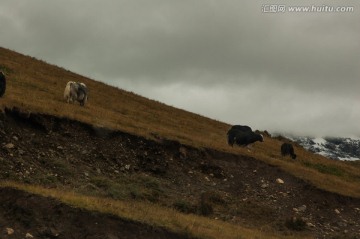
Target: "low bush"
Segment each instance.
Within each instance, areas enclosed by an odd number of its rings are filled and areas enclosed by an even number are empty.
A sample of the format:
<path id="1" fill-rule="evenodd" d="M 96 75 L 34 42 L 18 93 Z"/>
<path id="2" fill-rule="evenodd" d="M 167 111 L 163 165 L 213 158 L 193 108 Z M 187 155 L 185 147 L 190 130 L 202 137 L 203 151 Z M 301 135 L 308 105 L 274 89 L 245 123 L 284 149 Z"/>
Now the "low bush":
<path id="1" fill-rule="evenodd" d="M 293 218 L 287 219 L 285 222 L 285 226 L 289 229 L 295 231 L 302 231 L 306 229 L 306 223 L 303 219 L 294 217 Z"/>

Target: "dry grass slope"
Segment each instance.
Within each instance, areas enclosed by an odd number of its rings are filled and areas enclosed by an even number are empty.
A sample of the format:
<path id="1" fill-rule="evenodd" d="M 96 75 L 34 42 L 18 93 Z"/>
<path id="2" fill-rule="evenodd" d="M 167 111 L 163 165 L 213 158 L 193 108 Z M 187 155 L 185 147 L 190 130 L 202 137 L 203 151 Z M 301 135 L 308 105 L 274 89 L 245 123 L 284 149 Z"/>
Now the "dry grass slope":
<path id="1" fill-rule="evenodd" d="M 242 148 L 230 148 L 226 143 L 226 132 L 230 125 L 166 105 L 76 74 L 59 67 L 48 64 L 44 62 L 0 47 L 0 69 L 7 74 L 7 91 L 0 101 L 0 108 L 11 107 L 17 107 L 25 111 L 42 113 L 74 119 L 94 125 L 107 127 L 150 138 L 163 138 L 176 140 L 182 143 L 201 148 L 213 148 L 220 151 L 249 156 L 281 168 L 297 177 L 301 178 L 322 189 L 341 194 L 360 198 L 360 163 L 334 161 L 308 152 L 298 146 L 294 147 L 299 158 L 294 161 L 287 158 L 282 158 L 279 151 L 282 141 L 269 137 L 265 137 L 265 142 L 255 144 L 254 149 L 250 152 Z M 189 230 L 192 234 L 206 238 L 272 238 L 271 236 L 241 228 L 235 227 L 229 224 L 209 220 L 189 215 L 185 216 L 170 210 L 142 204 L 121 206 L 119 201 L 102 201 L 103 199 L 86 198 L 79 195 L 36 188 L 10 184 L 11 186 L 48 196 L 53 196 L 73 205 L 108 212 L 102 205 L 109 205 L 112 213 L 135 220 L 145 220 L 146 223 L 162 225 L 177 231 Z M 70 80 L 84 82 L 90 89 L 89 101 L 85 108 L 78 105 L 66 104 L 63 98 L 63 92 L 66 82 Z M 136 215 L 127 215 L 126 207 L 149 211 L 149 217 L 158 210 L 162 215 L 153 216 L 164 220 L 142 218 Z M 226 228 L 227 237 L 223 230 L 216 232 L 216 228 Z M 149 207 L 145 209 L 140 207 Z"/>
<path id="2" fill-rule="evenodd" d="M 2 101 L 2 105 L 17 106 L 23 109 L 81 120 L 91 124 L 109 127 L 142 135 L 149 136 L 154 133 L 168 138 L 177 139 L 189 144 L 196 144 L 200 146 L 207 146 L 216 145 L 220 137 L 223 142 L 223 132 L 227 129 L 227 125 L 223 123 L 181 110 L 166 105 L 117 88 L 111 87 L 105 84 L 83 77 L 60 68 L 35 59 L 0 48 L 0 66 L 8 75 L 8 93 Z M 64 104 L 63 95 L 63 90 L 68 80 L 83 82 L 88 85 L 90 92 L 90 97 L 89 104 L 84 108 L 73 105 Z M 206 139 L 202 136 L 206 134 Z"/>
<path id="3" fill-rule="evenodd" d="M 45 189 L 41 187 L 27 185 L 23 185 L 11 182 L 1 182 L 0 187 L 10 187 L 19 189 L 47 197 L 53 197 L 69 205 L 86 209 L 114 215 L 127 219 L 144 223 L 150 225 L 164 227 L 172 231 L 188 235 L 197 238 L 245 239 L 293 239 L 300 238 L 304 239 L 309 238 L 305 234 L 301 236 L 286 236 L 260 230 L 249 229 L 229 223 L 210 219 L 190 214 L 183 214 L 171 209 L 158 206 L 154 204 L 134 201 L 132 202 L 121 201 L 103 198 L 98 198 L 86 196 L 64 191 L 51 189 Z"/>
<path id="4" fill-rule="evenodd" d="M 0 69 L 7 73 L 8 85 L 6 96 L 0 101 L 0 107 L 18 107 L 24 110 L 54 115 L 78 120 L 98 126 L 102 126 L 120 130 L 150 138 L 157 137 L 177 140 L 182 143 L 198 147 L 214 148 L 218 150 L 232 153 L 249 155 L 265 162 L 276 165 L 288 171 L 296 176 L 311 182 L 316 186 L 329 191 L 360 198 L 360 175 L 359 164 L 348 162 L 339 162 L 327 159 L 319 155 L 315 155 L 306 151 L 300 147 L 295 148 L 298 155 L 298 161 L 280 160 L 279 148 L 282 142 L 272 138 L 266 137 L 264 143 L 255 145 L 255 149 L 250 153 L 245 149 L 227 147 L 225 136 L 229 125 L 152 100 L 140 96 L 73 73 L 64 69 L 33 58 L 5 49 L 0 47 Z M 68 80 L 83 82 L 88 85 L 90 92 L 88 104 L 84 107 L 64 103 L 63 90 Z"/>

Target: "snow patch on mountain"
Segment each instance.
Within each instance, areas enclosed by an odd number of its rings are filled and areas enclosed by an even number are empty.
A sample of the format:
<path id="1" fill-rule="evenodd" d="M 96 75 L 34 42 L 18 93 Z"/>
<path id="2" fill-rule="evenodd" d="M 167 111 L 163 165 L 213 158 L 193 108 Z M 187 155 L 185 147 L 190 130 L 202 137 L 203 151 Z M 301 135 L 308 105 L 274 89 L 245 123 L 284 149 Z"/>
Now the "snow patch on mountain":
<path id="1" fill-rule="evenodd" d="M 289 136 L 285 136 L 288 138 L 298 143 L 306 149 L 310 151 L 324 156 L 332 159 L 341 160 L 350 160 L 348 161 L 360 160 L 360 138 L 349 138 L 327 137 L 305 137 Z"/>

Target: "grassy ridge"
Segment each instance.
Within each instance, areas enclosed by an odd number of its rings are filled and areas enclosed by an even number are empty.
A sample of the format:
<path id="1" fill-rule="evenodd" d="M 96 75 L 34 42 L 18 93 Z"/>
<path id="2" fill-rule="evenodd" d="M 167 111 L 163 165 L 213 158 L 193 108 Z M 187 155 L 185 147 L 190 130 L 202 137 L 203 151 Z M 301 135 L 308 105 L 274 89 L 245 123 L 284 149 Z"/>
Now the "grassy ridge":
<path id="1" fill-rule="evenodd" d="M 133 201 L 125 201 L 113 200 L 104 198 L 92 197 L 76 194 L 72 192 L 50 189 L 46 189 L 38 186 L 24 185 L 11 182 L 1 182 L 0 187 L 10 187 L 22 190 L 42 196 L 55 198 L 69 205 L 118 216 L 122 218 L 143 223 L 150 225 L 163 227 L 174 232 L 188 235 L 193 237 L 200 238 L 246 239 L 283 239 L 310 238 L 305 235 L 301 236 L 284 236 L 272 234 L 267 231 L 266 233 L 259 230 L 249 229 L 221 221 L 213 220 L 207 218 L 189 214 L 183 214 L 171 209 L 162 207 L 149 203 Z"/>
<path id="2" fill-rule="evenodd" d="M 76 119 L 96 125 L 100 125 L 146 136 L 150 136 L 152 132 L 171 139 L 178 139 L 185 143 L 191 144 L 195 143 L 201 146 L 215 144 L 219 137 L 223 138 L 223 132 L 229 127 L 226 124 L 168 106 L 159 102 L 153 101 L 132 93 L 100 83 L 38 60 L 31 58 L 0 48 L 1 53 L 0 58 L 0 66 L 8 75 L 8 87 L 6 97 L 2 100 L 2 104 L 24 108 L 28 110 Z M 77 105 L 72 105 L 64 104 L 63 95 L 63 90 L 68 80 L 83 82 L 90 88 L 89 102 L 85 108 L 78 107 Z M 202 137 L 206 134 L 207 138 Z"/>
<path id="3" fill-rule="evenodd" d="M 177 140 L 182 143 L 198 147 L 212 148 L 226 152 L 248 155 L 271 164 L 276 165 L 296 176 L 311 182 L 316 186 L 329 191 L 360 198 L 360 175 L 359 164 L 350 162 L 339 162 L 327 159 L 321 156 L 310 153 L 301 148 L 296 148 L 298 161 L 280 160 L 279 148 L 282 142 L 272 138 L 266 137 L 264 143 L 255 144 L 254 149 L 250 154 L 246 149 L 228 147 L 225 136 L 229 125 L 224 123 L 166 105 L 140 96 L 73 73 L 64 69 L 0 47 L 0 69 L 6 73 L 8 78 L 7 91 L 4 98 L 0 100 L 0 107 L 11 107 L 15 106 L 28 111 L 44 113 L 78 120 L 98 126 L 103 126 L 143 136 L 148 138 L 157 137 Z M 88 85 L 90 92 L 88 104 L 84 108 L 78 105 L 66 104 L 63 98 L 63 90 L 68 80 L 83 82 Z M 335 170 L 339 173 L 331 172 Z"/>
<path id="4" fill-rule="evenodd" d="M 0 67 L 7 75 L 7 91 L 0 101 L 0 109 L 6 107 L 17 107 L 26 111 L 43 113 L 77 120 L 99 126 L 103 126 L 150 138 L 166 138 L 197 147 L 211 148 L 230 153 L 249 156 L 276 166 L 325 190 L 360 198 L 360 163 L 334 161 L 308 152 L 300 147 L 295 148 L 298 157 L 296 161 L 281 157 L 279 150 L 282 142 L 266 136 L 264 143 L 257 143 L 250 153 L 246 149 L 227 146 L 225 136 L 230 125 L 166 105 L 117 88 L 112 87 L 35 59 L 4 49 L 0 47 Z M 184 215 L 169 209 L 142 202 L 124 202 L 101 198 L 87 197 L 64 191 L 44 189 L 40 187 L 10 183 L 2 183 L 2 186 L 10 186 L 42 195 L 55 197 L 69 204 L 112 214 L 153 225 L 163 226 L 171 230 L 186 233 L 204 238 L 283 238 L 278 235 L 269 235 L 269 230 L 265 233 L 235 226 L 230 224 L 191 215 Z M 63 98 L 63 90 L 68 80 L 83 82 L 88 85 L 90 92 L 88 104 L 84 108 L 78 105 L 66 104 Z M 148 217 L 143 219 L 144 209 Z"/>

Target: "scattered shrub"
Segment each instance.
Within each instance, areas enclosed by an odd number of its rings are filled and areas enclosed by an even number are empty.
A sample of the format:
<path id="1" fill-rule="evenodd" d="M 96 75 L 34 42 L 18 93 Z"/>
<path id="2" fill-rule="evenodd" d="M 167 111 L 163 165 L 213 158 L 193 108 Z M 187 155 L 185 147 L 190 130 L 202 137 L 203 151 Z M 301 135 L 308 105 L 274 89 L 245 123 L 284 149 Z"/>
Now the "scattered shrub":
<path id="1" fill-rule="evenodd" d="M 201 199 L 204 200 L 208 201 L 214 204 L 222 205 L 226 203 L 226 202 L 221 193 L 216 191 L 214 191 L 210 190 L 212 191 L 207 191 L 202 193 L 201 195 Z"/>
<path id="2" fill-rule="evenodd" d="M 226 202 L 221 193 L 214 191 L 206 191 L 201 194 L 198 206 L 198 212 L 200 215 L 207 216 L 213 214 L 214 210 L 214 206 L 218 205 L 225 206 L 226 206 Z"/>
<path id="3" fill-rule="evenodd" d="M 206 201 L 201 201 L 199 207 L 199 213 L 204 216 L 208 216 L 212 214 L 214 210 L 213 209 L 213 205 Z"/>
<path id="4" fill-rule="evenodd" d="M 326 165 L 318 163 L 312 164 L 314 163 L 306 162 L 303 164 L 306 166 L 314 169 L 321 173 L 333 175 L 338 176 L 343 176 L 344 174 L 343 170 L 335 166 L 330 165 Z"/>
<path id="5" fill-rule="evenodd" d="M 287 219 L 285 222 L 285 226 L 289 229 L 295 231 L 301 231 L 305 230 L 306 226 L 306 222 L 303 219 L 294 217 L 293 218 Z"/>
<path id="6" fill-rule="evenodd" d="M 189 203 L 185 201 L 181 200 L 174 202 L 173 207 L 177 210 L 183 213 L 193 213 L 194 211 L 194 207 Z"/>

